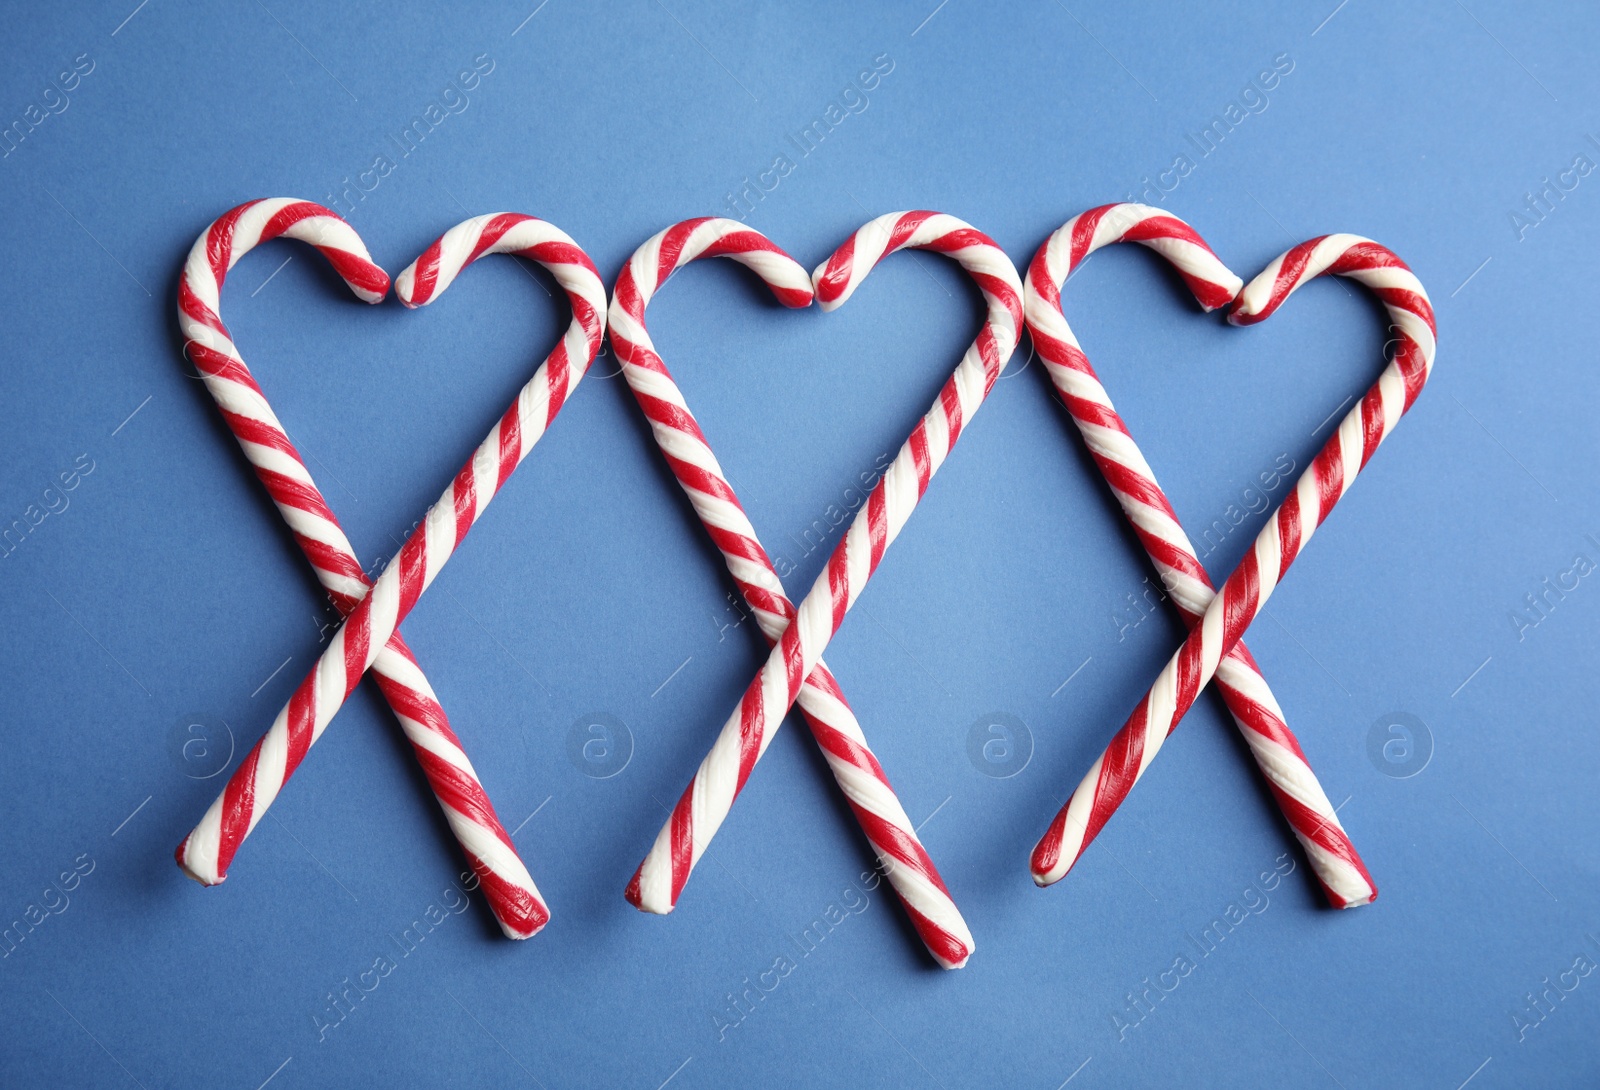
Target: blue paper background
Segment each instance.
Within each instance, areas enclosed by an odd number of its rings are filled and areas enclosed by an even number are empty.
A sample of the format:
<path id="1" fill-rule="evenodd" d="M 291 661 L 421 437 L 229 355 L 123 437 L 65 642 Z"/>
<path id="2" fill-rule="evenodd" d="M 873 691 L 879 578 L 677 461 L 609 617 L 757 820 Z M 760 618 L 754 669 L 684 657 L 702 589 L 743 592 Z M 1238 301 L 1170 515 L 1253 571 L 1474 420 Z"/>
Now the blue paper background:
<path id="1" fill-rule="evenodd" d="M 1524 197 L 1597 148 L 1596 12 L 1586 5 L 1302 3 L 1255 8 L 1043 2 L 723 6 L 691 0 L 418 7 L 128 2 L 8 13 L 0 117 L 58 106 L 1 164 L 5 368 L 0 373 L 0 525 L 22 518 L 81 454 L 94 467 L 0 563 L 0 924 L 22 919 L 64 869 L 93 868 L 0 963 L 0 1079 L 6 1086 L 945 1086 L 1581 1086 L 1599 1075 L 1600 977 L 1561 972 L 1600 960 L 1592 576 L 1516 624 L 1526 599 L 1600 551 L 1595 410 L 1600 175 L 1533 215 Z M 354 204 L 351 220 L 391 272 L 467 213 L 530 211 L 569 230 L 610 280 L 639 241 L 678 218 L 719 212 L 880 53 L 894 63 L 868 101 L 746 214 L 809 269 L 871 214 L 925 206 L 969 218 L 1022 263 L 1067 216 L 1145 186 L 1280 53 L 1294 66 L 1254 113 L 1164 199 L 1245 276 L 1302 237 L 1351 230 L 1390 244 L 1431 289 L 1442 335 L 1436 378 L 1252 630 L 1250 641 L 1383 893 L 1370 909 L 1328 911 L 1215 699 L 1207 696 L 1069 881 L 1040 893 L 1024 869 L 1035 836 L 1177 643 L 1165 609 L 1125 629 L 1148 569 L 1024 346 L 828 654 L 978 940 L 964 972 L 933 970 L 885 889 L 848 893 L 872 861 L 802 727 L 782 731 L 671 919 L 636 914 L 620 890 L 762 654 L 752 623 L 734 627 L 726 578 L 605 359 L 404 627 L 555 913 L 532 942 L 500 940 L 478 896 L 403 958 L 389 938 L 444 899 L 462 864 L 385 708 L 367 686 L 345 708 L 218 890 L 200 891 L 172 866 L 171 851 L 224 781 L 201 776 L 229 745 L 176 758 L 190 724 L 226 724 L 235 762 L 313 662 L 328 619 L 312 578 L 197 381 L 185 376 L 171 313 L 182 256 L 211 219 L 251 196 L 336 197 L 475 56 L 494 62 L 468 103 Z M 355 305 L 307 249 L 276 243 L 240 263 L 226 290 L 225 318 L 365 560 L 386 557 L 491 423 L 567 318 L 511 261 L 485 261 L 428 311 Z M 795 561 L 797 597 L 822 564 L 796 541 L 915 421 L 977 325 L 978 297 L 947 261 L 911 254 L 888 261 L 841 312 L 784 312 L 724 262 L 693 267 L 662 292 L 650 324 L 769 548 Z M 1098 255 L 1067 292 L 1068 315 L 1191 530 L 1212 523 L 1281 455 L 1303 467 L 1319 421 L 1372 380 L 1384 337 L 1380 312 L 1360 292 L 1321 282 L 1250 332 L 1202 316 L 1152 257 L 1123 248 Z M 599 715 L 624 723 L 635 750 L 620 774 L 597 780 L 567 757 L 569 730 Z M 1032 759 L 1009 779 L 968 760 L 969 731 L 999 715 L 1029 728 Z M 1279 859 L 1296 869 L 1213 955 L 1189 941 Z M 1140 1020 L 1125 999 L 1187 952 L 1199 966 Z M 340 1019 L 328 997 L 386 952 L 399 966 Z M 798 966 L 737 1023 L 727 1002 L 783 954 Z M 835 903 L 846 919 L 808 956 L 791 939 Z M 78 55 L 94 64 L 63 107 L 42 89 Z M 1255 515 L 1205 558 L 1222 575 L 1263 519 Z M 1424 725 L 1378 755 L 1393 714 Z"/>

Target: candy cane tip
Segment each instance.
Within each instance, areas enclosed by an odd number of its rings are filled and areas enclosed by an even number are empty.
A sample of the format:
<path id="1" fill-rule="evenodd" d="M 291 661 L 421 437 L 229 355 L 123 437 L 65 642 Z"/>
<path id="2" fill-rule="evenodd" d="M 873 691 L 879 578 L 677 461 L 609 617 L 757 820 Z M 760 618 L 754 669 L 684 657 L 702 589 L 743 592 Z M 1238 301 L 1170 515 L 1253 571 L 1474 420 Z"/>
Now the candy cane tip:
<path id="1" fill-rule="evenodd" d="M 528 939 L 539 933 L 548 924 L 550 917 L 548 912 L 544 912 L 523 920 L 517 920 L 499 919 L 500 929 L 505 936 L 510 939 L 520 941 Z"/>
<path id="2" fill-rule="evenodd" d="M 407 309 L 417 309 L 421 304 L 414 299 L 414 265 L 405 270 L 395 278 L 394 285 L 395 295 Z"/>
<path id="3" fill-rule="evenodd" d="M 784 306 L 793 309 L 806 309 L 815 301 L 815 293 L 808 289 L 780 287 L 774 287 L 773 292 L 778 301 Z"/>
<path id="4" fill-rule="evenodd" d="M 1242 288 L 1229 309 L 1226 319 L 1230 325 L 1241 327 L 1253 325 L 1262 321 L 1272 313 L 1273 308 L 1270 298 L 1266 299 L 1260 298 L 1266 289 L 1259 288 L 1253 283 Z"/>
<path id="5" fill-rule="evenodd" d="M 220 885 L 226 878 L 225 874 L 213 876 L 204 875 L 190 866 L 187 859 L 186 852 L 188 841 L 186 840 L 177 847 L 174 854 L 176 862 L 183 874 L 204 887 L 209 887 Z"/>
<path id="6" fill-rule="evenodd" d="M 1035 847 L 1030 857 L 1030 872 L 1034 882 L 1041 889 L 1057 883 L 1071 867 L 1061 865 L 1060 845 L 1055 837 L 1048 834 Z"/>
<path id="7" fill-rule="evenodd" d="M 836 266 L 839 256 L 838 252 L 816 268 L 810 278 L 813 295 L 823 312 L 830 312 L 842 305 L 855 290 L 856 281 L 851 278 L 848 262 L 843 262 Z"/>
<path id="8" fill-rule="evenodd" d="M 389 277 L 381 270 L 377 270 L 377 278 L 374 282 L 375 287 L 371 288 L 350 284 L 352 292 L 362 301 L 369 304 L 377 304 L 383 302 L 387 297 L 391 284 Z"/>
<path id="9" fill-rule="evenodd" d="M 669 915 L 676 905 L 669 899 L 663 902 L 654 896 L 647 896 L 643 889 L 643 863 L 630 881 L 625 891 L 625 899 L 639 911 L 654 915 Z"/>
<path id="10" fill-rule="evenodd" d="M 957 970 L 965 967 L 974 951 L 974 947 L 970 939 L 964 943 L 952 938 L 945 949 L 935 949 L 933 944 L 928 946 L 929 952 L 937 964 L 944 970 Z"/>
<path id="11" fill-rule="evenodd" d="M 1240 278 L 1235 275 L 1228 284 L 1207 285 L 1205 291 L 1195 291 L 1197 301 L 1205 313 L 1212 313 L 1220 309 L 1235 304 L 1244 285 Z"/>

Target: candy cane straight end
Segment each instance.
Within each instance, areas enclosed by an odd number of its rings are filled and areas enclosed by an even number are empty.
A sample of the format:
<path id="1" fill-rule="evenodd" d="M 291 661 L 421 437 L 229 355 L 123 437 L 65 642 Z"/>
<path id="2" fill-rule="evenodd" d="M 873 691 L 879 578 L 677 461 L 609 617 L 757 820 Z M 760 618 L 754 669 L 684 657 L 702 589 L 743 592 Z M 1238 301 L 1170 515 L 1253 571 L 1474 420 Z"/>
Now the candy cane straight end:
<path id="1" fill-rule="evenodd" d="M 174 853 L 176 861 L 183 874 L 204 887 L 211 887 L 221 884 L 225 879 L 226 875 L 205 875 L 190 866 L 188 860 L 187 851 L 190 840 L 186 838 L 177 848 Z"/>
<path id="2" fill-rule="evenodd" d="M 550 912 L 544 904 L 536 899 L 529 898 L 526 904 L 521 907 L 525 910 L 513 917 L 510 913 L 496 915 L 503 934 L 508 938 L 519 941 L 528 939 L 539 933 L 550 921 Z"/>
<path id="3" fill-rule="evenodd" d="M 1097 761 L 1067 802 L 1063 804 L 1030 855 L 1030 872 L 1037 886 L 1044 888 L 1054 884 L 1066 876 L 1096 836 L 1102 823 L 1090 826 L 1085 822 L 1095 820 L 1092 811 L 1085 814 L 1085 801 L 1096 797 L 1093 789 L 1101 777 L 1101 762 Z"/>
<path id="4" fill-rule="evenodd" d="M 1054 822 L 1051 828 L 1036 845 L 1030 857 L 1030 872 L 1034 882 L 1040 888 L 1046 888 L 1061 880 L 1071 868 L 1072 861 L 1063 862 L 1061 837 Z"/>
<path id="5" fill-rule="evenodd" d="M 936 948 L 936 944 L 927 944 L 928 951 L 940 968 L 946 970 L 957 970 L 965 967 L 974 951 L 974 947 L 969 934 L 964 942 L 952 942 L 948 945 Z"/>
<path id="6" fill-rule="evenodd" d="M 637 909 L 648 914 L 665 916 L 671 913 L 675 907 L 675 903 L 668 892 L 657 888 L 658 883 L 648 882 L 645 876 L 646 863 L 640 866 L 630 881 L 625 891 L 625 899 Z"/>

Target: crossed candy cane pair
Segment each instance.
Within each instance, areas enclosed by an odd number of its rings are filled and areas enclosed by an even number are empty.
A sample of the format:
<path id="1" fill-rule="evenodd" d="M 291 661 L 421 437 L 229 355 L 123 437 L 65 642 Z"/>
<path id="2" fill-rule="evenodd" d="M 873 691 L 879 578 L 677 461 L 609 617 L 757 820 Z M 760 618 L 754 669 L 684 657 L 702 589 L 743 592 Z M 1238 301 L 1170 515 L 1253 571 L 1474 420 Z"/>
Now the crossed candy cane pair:
<path id="1" fill-rule="evenodd" d="M 513 254 L 538 263 L 550 272 L 568 297 L 573 316 L 562 338 L 377 580 L 370 583 L 329 506 L 240 355 L 218 313 L 221 288 L 232 265 L 259 243 L 283 236 L 308 242 L 327 258 L 354 293 L 368 304 L 382 301 L 390 284 L 353 229 L 332 212 L 311 202 L 279 199 L 246 203 L 224 215 L 201 235 L 186 262 L 179 293 L 179 320 L 190 356 L 239 443 L 345 621 L 318 662 L 175 854 L 182 869 L 205 885 L 223 882 L 235 853 L 369 667 L 396 716 L 505 935 L 525 939 L 546 924 L 550 913 L 500 822 L 422 670 L 396 628 L 563 406 L 601 347 L 606 291 L 591 260 L 564 232 L 543 221 L 514 213 L 475 217 L 452 228 L 400 274 L 393 287 L 406 307 L 425 306 L 444 291 L 466 265 L 489 253 Z"/>
<path id="2" fill-rule="evenodd" d="M 1028 325 L 1052 379 L 1192 634 L 1036 847 L 1030 864 L 1040 886 L 1059 881 L 1115 810 L 1203 688 L 1213 677 L 1332 905 L 1350 908 L 1373 900 L 1375 888 L 1249 652 L 1239 641 L 1288 567 L 1422 389 L 1434 360 L 1435 322 L 1425 291 L 1404 263 L 1377 243 L 1352 235 L 1329 235 L 1293 247 L 1245 288 L 1188 225 L 1153 208 L 1125 205 L 1097 208 L 1068 222 L 1044 244 L 1030 269 L 1026 292 Z M 1230 321 L 1243 326 L 1264 320 L 1299 286 L 1325 273 L 1355 278 L 1379 295 L 1399 336 L 1392 360 L 1309 467 L 1217 595 L 1167 501 L 1059 311 L 1060 285 L 1094 249 L 1121 240 L 1144 243 L 1171 261 L 1207 311 L 1233 301 Z M 980 284 L 990 305 L 986 326 L 846 533 L 716 740 L 627 889 L 629 899 L 645 911 L 668 913 L 786 713 L 820 664 L 820 656 L 1016 345 L 1015 272 L 994 244 L 965 225 L 934 242 L 913 213 L 870 222 L 813 275 L 825 310 L 841 304 L 885 253 L 918 243 L 956 256 Z M 708 502 L 700 513 L 716 536 L 718 508 Z M 774 591 L 776 584 L 739 582 L 746 592 Z M 623 318 L 613 303 L 613 340 Z M 699 510 L 696 488 L 678 475 Z"/>
<path id="3" fill-rule="evenodd" d="M 820 655 L 992 387 L 1016 345 L 1022 329 L 1022 286 L 1014 264 L 991 238 L 957 218 L 926 210 L 883 215 L 863 226 L 807 279 L 793 262 L 760 236 L 730 221 L 689 221 L 642 246 L 619 283 L 612 313 L 612 340 L 625 364 L 644 333 L 641 317 L 650 293 L 681 261 L 677 250 L 703 232 L 701 247 L 712 253 L 718 234 L 746 240 L 747 251 L 727 253 L 755 270 L 788 305 L 807 305 L 813 291 L 825 311 L 842 305 L 883 258 L 903 249 L 925 249 L 955 259 L 983 293 L 988 311 L 977 337 L 855 517 L 806 598 L 795 609 L 788 600 L 688 412 L 654 414 L 649 371 L 665 372 L 652 352 L 640 351 L 635 389 L 669 460 L 684 450 L 688 475 L 672 466 L 723 553 L 746 598 L 767 604 L 761 626 L 774 648 L 685 790 L 625 892 L 630 901 L 646 912 L 668 913 L 791 706 L 799 699 L 820 745 L 909 915 L 937 962 L 948 969 L 963 965 L 972 947 L 970 936 L 851 715 Z M 951 935 L 940 935 L 929 905 L 949 913 Z M 961 945 L 945 947 L 959 923 Z"/>
<path id="4" fill-rule="evenodd" d="M 931 438 L 926 420 L 914 439 L 918 498 L 1014 347 L 1020 328 L 1022 286 L 1013 265 L 993 241 L 960 219 L 932 212 L 914 211 L 884 215 L 861 228 L 811 279 L 791 257 L 757 232 L 729 219 L 691 219 L 660 232 L 637 250 L 617 280 L 609 320 L 609 333 L 625 376 L 672 471 L 713 541 L 769 644 L 780 648 L 802 630 L 794 623 L 797 613 L 710 446 L 648 334 L 644 319 L 649 300 L 676 270 L 703 257 L 726 257 L 754 271 L 782 304 L 802 309 L 820 295 L 827 310 L 841 303 L 879 259 L 902 248 L 918 248 L 947 253 L 975 279 L 989 303 L 989 317 L 967 357 L 978 361 L 965 372 L 959 367 L 929 417 L 938 416 Z M 973 938 L 820 652 L 803 667 L 793 666 L 789 702 L 798 701 L 804 719 L 910 921 L 934 959 L 944 968 L 961 968 L 974 950 Z M 648 859 L 628 887 L 627 898 L 645 911 L 669 912 L 694 865 L 787 711 L 787 702 L 767 719 L 757 707 L 735 736 L 724 735 L 685 791 L 656 844 L 671 866 L 654 869 Z M 862 515 L 871 525 L 870 563 L 874 566 L 917 500 L 905 498 L 906 472 L 898 460 L 871 495 Z M 837 263 L 852 271 L 844 282 L 832 271 Z"/>
<path id="5" fill-rule="evenodd" d="M 1127 204 L 1098 207 L 1067 222 L 1039 250 L 1027 273 L 1028 326 L 1051 377 L 1134 528 L 1166 582 L 1191 632 L 1113 740 L 1060 810 L 1030 856 L 1034 880 L 1043 887 L 1063 878 L 1138 781 L 1205 685 L 1214 678 L 1333 905 L 1349 908 L 1369 902 L 1377 893 L 1282 719 L 1281 711 L 1241 639 L 1295 559 L 1417 397 L 1431 372 L 1436 350 L 1436 321 L 1426 290 L 1395 254 L 1372 240 L 1348 234 L 1327 235 L 1294 246 L 1244 286 L 1186 223 L 1148 206 Z M 1227 320 L 1242 327 L 1268 319 L 1296 289 L 1325 274 L 1348 277 L 1370 289 L 1384 305 L 1394 332 L 1392 357 L 1374 384 L 1347 414 L 1253 542 L 1250 550 L 1215 595 L 1165 496 L 1068 328 L 1060 308 L 1060 286 L 1095 248 L 1121 241 L 1140 242 L 1171 262 L 1206 311 L 1231 303 Z"/>

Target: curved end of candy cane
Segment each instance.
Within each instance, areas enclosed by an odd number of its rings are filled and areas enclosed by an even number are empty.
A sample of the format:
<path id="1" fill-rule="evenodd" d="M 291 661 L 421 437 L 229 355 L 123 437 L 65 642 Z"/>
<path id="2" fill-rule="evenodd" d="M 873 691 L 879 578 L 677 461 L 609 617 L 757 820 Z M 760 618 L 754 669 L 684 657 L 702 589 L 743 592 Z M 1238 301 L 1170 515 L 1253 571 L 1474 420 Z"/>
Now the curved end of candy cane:
<path id="1" fill-rule="evenodd" d="M 1259 323 L 1272 315 L 1296 288 L 1320 270 L 1313 271 L 1308 277 L 1306 266 L 1307 260 L 1314 257 L 1322 243 L 1329 240 L 1333 236 L 1321 236 L 1299 244 L 1273 260 L 1242 289 L 1227 316 L 1228 323 L 1237 326 L 1247 326 Z"/>
<path id="2" fill-rule="evenodd" d="M 286 198 L 250 202 L 229 213 L 223 220 L 231 219 L 238 213 L 256 206 L 275 212 L 256 242 L 280 236 L 304 241 L 315 247 L 329 262 L 354 295 L 363 302 L 376 305 L 386 298 L 390 285 L 389 274 L 372 260 L 370 253 L 354 228 L 336 212 L 315 202 Z M 253 242 L 235 251 L 238 256 L 257 244 Z"/>
<path id="3" fill-rule="evenodd" d="M 1224 283 L 1216 283 L 1203 279 L 1186 275 L 1179 271 L 1200 306 L 1207 314 L 1235 303 L 1244 286 L 1244 280 L 1229 271 L 1229 280 Z"/>
<path id="4" fill-rule="evenodd" d="M 814 296 L 822 311 L 831 312 L 848 300 L 855 287 L 851 274 L 853 238 L 814 270 L 811 279 Z"/>
<path id="5" fill-rule="evenodd" d="M 1263 277 L 1258 277 L 1245 287 L 1229 309 L 1226 318 L 1230 325 L 1241 327 L 1257 324 L 1269 317 L 1272 310 L 1268 305 L 1275 276 L 1262 283 Z"/>
<path id="6" fill-rule="evenodd" d="M 387 274 L 379 270 L 382 275 L 381 282 L 375 277 L 370 286 L 353 283 L 348 283 L 352 291 L 362 302 L 375 305 L 383 302 L 387 295 L 390 284 Z"/>
<path id="7" fill-rule="evenodd" d="M 396 297 L 407 309 L 414 309 L 426 305 L 431 299 L 431 293 L 418 300 L 416 296 L 416 277 L 418 261 L 409 265 L 394 279 L 393 286 Z"/>
<path id="8" fill-rule="evenodd" d="M 795 287 L 789 287 L 773 284 L 769 284 L 773 295 L 780 304 L 791 309 L 804 309 L 810 307 L 816 297 L 813 290 L 809 288 L 803 290 Z M 824 306 L 825 310 L 831 308 Z"/>
<path id="9" fill-rule="evenodd" d="M 391 282 L 387 272 L 371 260 L 365 252 L 357 253 L 339 252 L 328 246 L 322 252 L 355 296 L 366 304 L 377 304 L 384 301 L 391 286 Z"/>

